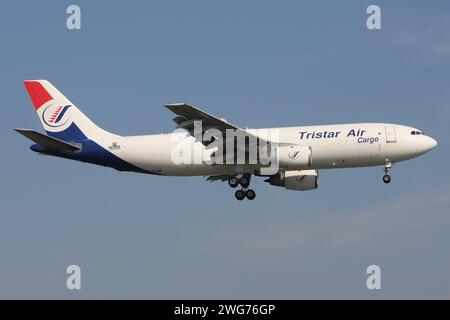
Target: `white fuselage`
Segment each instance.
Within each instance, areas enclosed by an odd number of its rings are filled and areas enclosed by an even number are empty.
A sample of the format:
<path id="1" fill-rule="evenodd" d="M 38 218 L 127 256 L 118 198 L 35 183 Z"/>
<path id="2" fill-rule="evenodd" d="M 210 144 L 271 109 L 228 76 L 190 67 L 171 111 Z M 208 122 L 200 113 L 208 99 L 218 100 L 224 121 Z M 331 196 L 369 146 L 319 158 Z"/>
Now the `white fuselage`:
<path id="1" fill-rule="evenodd" d="M 310 168 L 321 169 L 359 167 L 383 165 L 388 162 L 393 163 L 416 157 L 434 148 L 437 144 L 435 140 L 423 134 L 417 129 L 401 125 L 378 123 L 357 123 L 355 124 L 327 125 L 277 128 L 259 130 L 249 129 L 251 133 L 258 135 L 260 131 L 267 131 L 276 132 L 276 140 L 272 137 L 272 141 L 306 147 L 311 151 L 311 160 L 308 167 L 288 168 L 298 170 Z M 120 158 L 132 164 L 137 167 L 156 174 L 180 176 L 232 174 L 236 172 L 236 165 L 212 165 L 201 161 L 196 163 L 178 163 L 173 160 L 174 151 L 178 148 L 202 150 L 206 152 L 205 147 L 201 142 L 197 141 L 187 132 L 176 132 L 167 134 L 154 135 L 98 138 L 96 142 Z M 244 165 L 244 172 L 251 173 L 258 169 L 258 165 Z"/>
<path id="2" fill-rule="evenodd" d="M 168 104 L 164 106 L 176 115 L 173 120 L 181 131 L 167 134 L 138 136 L 120 136 L 106 131 L 96 125 L 56 88 L 48 80 L 25 80 L 24 84 L 47 135 L 28 129 L 15 130 L 36 143 L 29 148 L 37 152 L 113 168 L 117 170 L 153 174 L 177 176 L 207 176 L 211 180 L 227 180 L 231 187 L 241 186 L 242 190 L 237 191 L 237 199 L 242 201 L 244 193 L 247 198 L 254 199 L 254 190 L 247 190 L 252 174 L 269 177 L 269 184 L 295 190 L 311 190 L 317 188 L 318 169 L 345 168 L 385 165 L 384 183 L 390 183 L 388 172 L 394 163 L 416 157 L 434 148 L 438 144 L 435 140 L 416 129 L 401 125 L 378 123 L 365 123 L 258 129 L 243 129 L 186 103 Z"/>

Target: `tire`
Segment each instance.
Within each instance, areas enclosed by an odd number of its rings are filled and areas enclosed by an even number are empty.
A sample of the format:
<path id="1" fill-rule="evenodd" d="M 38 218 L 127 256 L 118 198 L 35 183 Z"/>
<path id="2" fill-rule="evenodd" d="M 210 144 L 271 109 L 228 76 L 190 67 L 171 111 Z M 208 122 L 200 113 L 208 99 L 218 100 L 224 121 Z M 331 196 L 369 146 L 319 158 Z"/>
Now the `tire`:
<path id="1" fill-rule="evenodd" d="M 239 184 L 239 182 L 237 178 L 233 177 L 229 179 L 228 182 L 229 186 L 233 188 L 236 188 Z"/>
<path id="2" fill-rule="evenodd" d="M 237 190 L 235 193 L 235 196 L 237 200 L 241 201 L 245 198 L 246 194 L 245 192 L 241 190 Z"/>
<path id="3" fill-rule="evenodd" d="M 250 181 L 247 177 L 243 176 L 243 178 L 242 176 L 239 182 L 243 188 L 247 188 L 249 186 L 250 182 Z"/>
<path id="4" fill-rule="evenodd" d="M 255 199 L 256 195 L 255 191 L 251 189 L 250 189 L 246 191 L 246 195 L 247 199 L 251 200 Z"/>
<path id="5" fill-rule="evenodd" d="M 383 177 L 383 181 L 386 185 L 387 184 L 391 182 L 391 177 L 388 175 L 384 175 Z"/>

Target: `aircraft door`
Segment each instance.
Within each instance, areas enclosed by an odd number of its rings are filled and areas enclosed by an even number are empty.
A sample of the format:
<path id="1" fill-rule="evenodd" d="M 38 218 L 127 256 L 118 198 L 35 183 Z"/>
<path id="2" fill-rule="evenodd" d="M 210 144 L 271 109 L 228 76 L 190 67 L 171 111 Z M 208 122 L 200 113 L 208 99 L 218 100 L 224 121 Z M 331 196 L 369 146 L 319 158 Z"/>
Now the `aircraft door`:
<path id="1" fill-rule="evenodd" d="M 396 143 L 396 136 L 395 127 L 393 126 L 385 126 L 386 140 L 387 143 Z"/>

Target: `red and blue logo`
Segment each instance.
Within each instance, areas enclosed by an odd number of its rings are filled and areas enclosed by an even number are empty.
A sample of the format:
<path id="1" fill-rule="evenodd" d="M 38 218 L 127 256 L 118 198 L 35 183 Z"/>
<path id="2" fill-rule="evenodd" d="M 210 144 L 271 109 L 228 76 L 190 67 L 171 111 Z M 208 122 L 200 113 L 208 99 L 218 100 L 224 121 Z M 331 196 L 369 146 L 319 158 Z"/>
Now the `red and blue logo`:
<path id="1" fill-rule="evenodd" d="M 42 117 L 43 120 L 45 124 L 51 127 L 60 127 L 64 125 L 69 121 L 70 117 L 70 113 L 67 113 L 67 111 L 71 106 L 72 105 L 61 106 L 50 104 L 52 105 L 47 106 L 43 112 Z"/>

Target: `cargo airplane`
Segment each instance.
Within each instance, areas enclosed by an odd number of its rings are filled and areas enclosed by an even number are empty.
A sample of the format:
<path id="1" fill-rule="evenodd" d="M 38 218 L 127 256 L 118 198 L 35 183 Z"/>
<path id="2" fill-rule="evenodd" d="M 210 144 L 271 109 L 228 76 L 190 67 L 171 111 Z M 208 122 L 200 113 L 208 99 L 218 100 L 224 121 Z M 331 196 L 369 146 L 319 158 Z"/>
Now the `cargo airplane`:
<path id="1" fill-rule="evenodd" d="M 318 170 L 324 169 L 384 166 L 383 182 L 388 184 L 391 180 L 389 173 L 393 164 L 417 157 L 436 147 L 436 141 L 418 129 L 402 125 L 386 123 L 362 123 L 290 127 L 263 129 L 243 129 L 188 104 L 178 103 L 164 105 L 177 116 L 173 120 L 179 130 L 172 133 L 152 135 L 122 136 L 105 131 L 96 125 L 47 80 L 31 80 L 24 83 L 46 134 L 29 129 L 14 129 L 34 142 L 30 149 L 39 153 L 110 167 L 116 170 L 170 176 L 206 176 L 208 181 L 228 181 L 229 187 L 238 188 L 234 196 L 239 200 L 255 198 L 255 191 L 249 188 L 251 176 L 263 176 L 269 184 L 292 190 L 312 190 L 318 188 Z M 190 155 L 186 150 L 199 150 L 202 155 L 201 161 L 181 161 L 177 155 L 184 153 Z M 257 152 L 256 157 L 250 157 L 253 149 Z M 234 137 L 229 138 L 228 132 L 233 132 Z M 244 139 L 235 138 L 243 134 Z M 245 155 L 240 159 L 237 154 Z"/>

